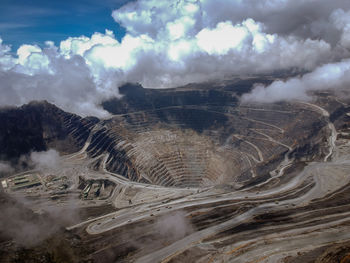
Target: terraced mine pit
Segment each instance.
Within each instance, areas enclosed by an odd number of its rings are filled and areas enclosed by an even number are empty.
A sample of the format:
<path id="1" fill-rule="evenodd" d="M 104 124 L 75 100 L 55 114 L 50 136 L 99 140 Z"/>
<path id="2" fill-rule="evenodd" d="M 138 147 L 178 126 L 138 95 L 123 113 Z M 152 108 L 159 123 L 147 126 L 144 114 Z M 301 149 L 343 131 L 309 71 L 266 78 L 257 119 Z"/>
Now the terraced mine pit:
<path id="1" fill-rule="evenodd" d="M 349 218 L 350 184 L 350 122 L 348 100 L 329 92 L 314 94 L 315 101 L 267 104 L 241 104 L 239 99 L 242 89 L 255 80 L 238 80 L 218 86 L 211 84 L 166 90 L 145 90 L 136 84 L 120 88 L 123 98 L 105 102 L 103 106 L 114 115 L 109 119 L 83 118 L 62 111 L 47 103 L 33 103 L 18 109 L 2 110 L 0 117 L 4 124 L 0 141 L 2 146 L 19 132 L 24 134 L 11 150 L 1 149 L 1 156 L 14 163 L 25 153 L 53 148 L 61 152 L 60 166 L 48 170 L 38 168 L 2 179 L 2 191 L 6 192 L 3 202 L 11 202 L 5 198 L 27 197 L 25 204 L 28 213 L 56 218 L 50 211 L 59 208 L 62 213 L 70 214 L 74 210 L 74 216 L 55 230 L 55 234 L 29 247 L 15 239 L 14 243 L 10 241 L 11 233 L 3 233 L 0 254 L 8 262 L 15 260 L 22 262 L 40 255 L 44 261 L 63 259 L 67 262 L 348 262 L 350 243 Z M 29 135 L 34 126 L 40 131 L 35 138 Z M 12 123 L 10 118 L 21 115 L 20 123 Z M 27 183 L 34 175 L 38 185 Z M 14 187 L 12 182 L 19 182 L 23 187 Z"/>

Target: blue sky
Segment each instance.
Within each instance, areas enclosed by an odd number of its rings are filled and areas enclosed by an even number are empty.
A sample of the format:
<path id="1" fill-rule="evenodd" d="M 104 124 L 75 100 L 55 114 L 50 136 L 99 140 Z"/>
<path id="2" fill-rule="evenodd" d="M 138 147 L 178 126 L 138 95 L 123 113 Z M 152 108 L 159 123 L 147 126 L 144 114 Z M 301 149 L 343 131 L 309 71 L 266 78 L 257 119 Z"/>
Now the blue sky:
<path id="1" fill-rule="evenodd" d="M 112 11 L 131 1 L 129 0 L 0 0 L 0 36 L 3 40 L 5 44 L 11 44 L 14 52 L 21 44 L 35 44 L 42 45 L 45 41 L 49 40 L 53 41 L 57 44 L 70 36 L 79 36 L 84 35 L 89 36 L 95 32 L 104 32 L 106 28 L 112 30 L 119 40 L 126 32 L 115 22 L 111 16 Z"/>

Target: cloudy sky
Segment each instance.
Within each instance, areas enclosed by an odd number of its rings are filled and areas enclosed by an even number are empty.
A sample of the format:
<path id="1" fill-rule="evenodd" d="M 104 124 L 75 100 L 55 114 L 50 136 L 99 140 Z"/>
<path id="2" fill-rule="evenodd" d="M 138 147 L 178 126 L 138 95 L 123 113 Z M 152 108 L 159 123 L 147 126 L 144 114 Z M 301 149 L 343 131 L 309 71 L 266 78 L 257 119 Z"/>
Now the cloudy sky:
<path id="1" fill-rule="evenodd" d="M 148 0 L 126 1 L 98 1 L 88 0 L 70 1 L 31 1 L 1 0 L 0 23 L 0 105 L 20 105 L 34 99 L 45 99 L 67 110 L 83 115 L 108 116 L 99 106 L 101 100 L 118 95 L 118 85 L 129 81 L 138 82 L 148 88 L 167 88 L 194 82 L 246 74 L 269 74 L 279 71 L 297 70 L 308 73 L 299 78 L 292 78 L 285 82 L 277 81 L 268 87 L 258 86 L 242 99 L 250 101 L 272 102 L 285 99 L 309 99 L 307 91 L 317 89 L 342 88 L 350 84 L 350 0 L 188 0 L 166 1 Z"/>

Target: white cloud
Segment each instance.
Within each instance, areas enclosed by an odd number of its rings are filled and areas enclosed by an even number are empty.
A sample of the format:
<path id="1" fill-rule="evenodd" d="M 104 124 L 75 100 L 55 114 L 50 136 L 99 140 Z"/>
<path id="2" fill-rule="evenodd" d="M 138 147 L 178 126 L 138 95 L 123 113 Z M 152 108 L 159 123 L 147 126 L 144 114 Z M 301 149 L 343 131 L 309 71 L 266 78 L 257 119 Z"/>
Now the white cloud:
<path id="1" fill-rule="evenodd" d="M 212 55 L 223 55 L 228 53 L 228 51 L 233 50 L 241 51 L 245 47 L 244 42 L 250 35 L 248 30 L 244 27 L 239 25 L 233 26 L 231 22 L 222 22 L 217 25 L 215 29 L 211 30 L 206 28 L 200 31 L 197 35 L 198 46 L 209 54 Z"/>
<path id="2" fill-rule="evenodd" d="M 10 164 L 6 162 L 0 161 L 0 175 L 5 174 L 12 173 L 14 170 Z"/>
<path id="3" fill-rule="evenodd" d="M 349 58 L 350 37 L 349 18 L 350 1 L 344 0 L 248 0 L 242 1 L 220 0 L 185 0 L 171 1 L 139 0 L 131 2 L 112 13 L 113 18 L 127 29 L 127 33 L 121 41 L 117 40 L 112 31 L 107 30 L 103 33 L 95 33 L 91 36 L 71 37 L 61 42 L 58 48 L 49 40 L 44 48 L 33 45 L 22 45 L 17 52 L 17 56 L 11 55 L 9 46 L 0 43 L 0 91 L 6 96 L 0 99 L 0 105 L 14 104 L 18 105 L 34 99 L 46 99 L 67 110 L 83 115 L 106 116 L 106 112 L 100 109 L 99 104 L 102 100 L 111 96 L 118 96 L 117 86 L 126 81 L 139 82 L 146 87 L 160 88 L 177 86 L 193 82 L 242 74 L 271 73 L 281 70 L 297 69 L 301 71 L 311 71 L 325 64 L 330 64 L 345 58 Z M 285 85 L 296 86 L 297 82 L 273 84 L 274 95 L 264 94 L 271 91 L 261 88 L 256 89 L 262 97 L 278 97 L 279 87 Z M 306 97 L 304 88 L 295 88 L 295 94 L 288 97 Z"/>
<path id="4" fill-rule="evenodd" d="M 45 55 L 40 47 L 32 45 L 22 45 L 17 51 L 18 60 L 15 69 L 18 72 L 24 73 L 29 75 L 33 75 L 37 73 L 44 72 L 50 72 L 49 64 L 50 64 L 49 58 Z"/>
<path id="5" fill-rule="evenodd" d="M 350 58 L 341 62 L 326 64 L 317 68 L 312 72 L 305 75 L 299 78 L 292 78 L 286 81 L 276 81 L 266 87 L 259 85 L 255 87 L 251 93 L 243 96 L 242 101 L 245 102 L 263 102 L 267 103 L 288 100 L 310 100 L 311 98 L 309 91 L 320 90 L 342 89 L 347 88 L 350 84 Z"/>
<path id="6" fill-rule="evenodd" d="M 105 34 L 97 33 L 93 34 L 90 38 L 85 36 L 75 37 L 70 37 L 60 43 L 60 53 L 64 55 L 64 56 L 68 58 L 72 56 L 73 55 L 78 55 L 83 56 L 85 52 L 89 50 L 93 47 L 97 45 L 113 45 L 118 44 L 118 41 L 116 40 L 114 35 L 112 31 L 106 29 Z"/>
<path id="7" fill-rule="evenodd" d="M 345 11 L 341 9 L 337 9 L 332 13 L 331 18 L 332 21 L 337 29 L 342 32 L 340 42 L 341 45 L 347 48 L 350 48 L 350 11 L 346 12 Z"/>
<path id="8" fill-rule="evenodd" d="M 277 81 L 273 82 L 270 86 L 266 88 L 262 85 L 257 85 L 250 94 L 245 94 L 242 99 L 243 102 L 258 102 L 267 103 L 276 102 L 284 100 L 294 100 L 298 99 L 303 100 L 308 100 L 309 98 L 304 87 L 301 85 L 301 81 L 298 79 L 292 79 L 285 82 L 281 81 Z"/>
<path id="9" fill-rule="evenodd" d="M 148 46 L 153 44 L 153 40 L 146 35 L 142 35 L 138 37 L 133 37 L 127 34 L 123 39 L 121 43 L 117 42 L 113 44 L 102 45 L 98 45 L 94 46 L 90 49 L 85 57 L 89 65 L 94 69 L 95 64 L 99 65 L 106 69 L 112 68 L 121 70 L 126 71 L 137 63 L 138 52 L 141 50 L 147 50 Z"/>
<path id="10" fill-rule="evenodd" d="M 189 41 L 181 39 L 181 40 L 171 42 L 169 45 L 167 55 L 171 61 L 179 63 L 181 67 L 185 64 L 180 62 L 184 62 L 185 58 L 186 57 L 191 53 L 195 51 L 195 45 L 194 41 Z"/>
<path id="11" fill-rule="evenodd" d="M 32 152 L 30 156 L 31 161 L 35 164 L 36 168 L 43 169 L 55 169 L 59 168 L 61 160 L 59 154 L 56 150 L 52 149 L 47 150 L 49 151 L 37 152 Z"/>
<path id="12" fill-rule="evenodd" d="M 34 53 L 41 53 L 42 51 L 40 47 L 32 45 L 23 45 L 17 50 L 18 60 L 19 64 L 25 64 L 25 62 L 30 55 Z"/>
<path id="13" fill-rule="evenodd" d="M 11 47 L 3 44 L 3 41 L 0 37 L 0 70 L 8 70 L 12 68 L 15 64 L 16 63 L 14 58 L 10 55 Z"/>
<path id="14" fill-rule="evenodd" d="M 2 96 L 0 96 L 0 105 L 19 105 L 30 102 L 32 100 L 47 100 L 61 107 L 65 110 L 77 113 L 84 116 L 89 115 L 93 115 L 103 117 L 109 115 L 98 106 L 99 102 L 107 95 L 99 90 L 95 83 L 90 70 L 82 57 L 77 56 L 67 59 L 60 54 L 55 47 L 49 46 L 38 52 L 38 49 L 25 46 L 19 51 L 22 57 L 21 63 L 19 63 L 19 58 L 11 57 L 12 67 L 8 69 L 4 68 L 0 70 L 0 89 Z M 9 56 L 7 52 L 4 56 Z"/>

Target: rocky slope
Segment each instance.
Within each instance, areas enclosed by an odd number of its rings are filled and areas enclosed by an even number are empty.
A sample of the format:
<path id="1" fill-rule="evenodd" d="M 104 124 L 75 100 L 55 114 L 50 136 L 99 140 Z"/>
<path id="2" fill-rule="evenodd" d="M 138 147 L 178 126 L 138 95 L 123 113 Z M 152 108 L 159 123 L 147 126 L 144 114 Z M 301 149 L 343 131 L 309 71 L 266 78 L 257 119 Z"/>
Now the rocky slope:
<path id="1" fill-rule="evenodd" d="M 82 211 L 82 215 L 72 223 L 58 229 L 54 234 L 28 249 L 1 232 L 0 257 L 5 262 L 33 262 L 39 258 L 41 262 L 342 262 L 348 261 L 349 235 L 349 180 L 350 101 L 342 100 L 331 92 L 317 93 L 314 101 L 267 104 L 240 104 L 239 94 L 250 87 L 224 83 L 216 86 L 196 86 L 167 90 L 145 90 L 138 85 L 125 86 L 120 90 L 124 97 L 119 100 L 111 100 L 103 106 L 115 114 L 108 119 L 84 118 L 65 112 L 46 102 L 37 102 L 17 108 L 1 110 L 0 117 L 4 124 L 0 129 L 2 158 L 8 160 L 17 158 L 26 153 L 54 148 L 62 153 L 61 167 L 47 174 L 43 171 L 37 172 L 43 183 L 40 187 L 10 192 L 15 198 L 21 194 L 31 201 L 24 204 L 9 201 L 2 206 L 8 210 L 8 202 L 21 209 L 14 217 L 28 216 L 28 221 L 43 219 L 39 207 L 59 209 L 57 214 L 67 216 L 69 211 Z"/>
<path id="2" fill-rule="evenodd" d="M 98 120 L 95 118 L 82 118 L 73 114 L 65 112 L 58 108 L 54 105 L 44 101 L 39 102 L 33 102 L 18 108 L 6 108 L 0 110 L 0 160 L 11 160 L 15 163 L 20 157 L 33 151 L 44 151 L 50 148 L 54 148 L 63 154 L 73 153 L 79 150 L 84 144 L 92 127 Z"/>

